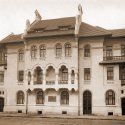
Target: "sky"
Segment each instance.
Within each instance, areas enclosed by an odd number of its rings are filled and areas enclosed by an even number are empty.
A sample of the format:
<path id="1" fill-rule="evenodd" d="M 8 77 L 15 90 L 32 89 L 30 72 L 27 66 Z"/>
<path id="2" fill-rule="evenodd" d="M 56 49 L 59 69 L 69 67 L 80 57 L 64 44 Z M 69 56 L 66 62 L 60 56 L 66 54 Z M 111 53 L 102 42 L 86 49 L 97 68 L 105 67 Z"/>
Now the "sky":
<path id="1" fill-rule="evenodd" d="M 37 9 L 41 15 L 43 20 L 48 19 L 76 16 L 78 13 L 77 6 L 78 8 L 79 2 L 82 6 L 83 10 L 83 14 L 82 21 L 94 26 L 98 26 L 102 27 L 106 29 L 114 29 L 125 28 L 125 0 L 0 0 L 0 40 L 4 38 L 8 35 L 12 33 L 17 34 L 22 33 L 24 32 L 26 20 L 29 19 L 31 23 L 32 22 L 34 21 L 35 17 L 34 11 Z"/>

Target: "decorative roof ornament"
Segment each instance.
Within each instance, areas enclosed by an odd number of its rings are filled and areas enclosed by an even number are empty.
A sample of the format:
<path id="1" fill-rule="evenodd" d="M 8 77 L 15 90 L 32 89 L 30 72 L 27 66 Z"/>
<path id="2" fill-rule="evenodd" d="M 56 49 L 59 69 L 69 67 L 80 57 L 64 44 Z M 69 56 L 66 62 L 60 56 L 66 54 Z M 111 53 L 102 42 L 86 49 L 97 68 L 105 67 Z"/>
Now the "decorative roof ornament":
<path id="1" fill-rule="evenodd" d="M 75 35 L 78 36 L 79 35 L 79 31 L 82 20 L 82 15 L 83 13 L 81 4 L 79 4 L 78 7 L 78 15 L 76 15 L 76 19 L 75 30 Z"/>
<path id="2" fill-rule="evenodd" d="M 81 4 L 79 4 L 78 7 L 79 15 L 82 15 L 83 13 Z"/>
<path id="3" fill-rule="evenodd" d="M 36 19 L 34 20 L 39 21 L 42 19 L 42 18 L 37 9 L 36 8 L 35 13 L 34 11 L 36 18 L 35 16 Z"/>
<path id="4" fill-rule="evenodd" d="M 28 30 L 30 27 L 30 22 L 27 18 L 26 23 L 26 29 Z"/>

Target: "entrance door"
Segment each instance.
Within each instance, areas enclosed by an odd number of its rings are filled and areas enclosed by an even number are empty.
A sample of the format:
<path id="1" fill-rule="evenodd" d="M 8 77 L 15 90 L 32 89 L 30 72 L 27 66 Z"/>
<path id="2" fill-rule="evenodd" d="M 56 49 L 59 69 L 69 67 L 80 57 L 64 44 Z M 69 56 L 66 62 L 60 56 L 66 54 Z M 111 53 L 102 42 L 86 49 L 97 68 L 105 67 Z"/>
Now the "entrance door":
<path id="1" fill-rule="evenodd" d="M 121 101 L 122 114 L 123 115 L 125 115 L 125 98 L 122 98 Z"/>
<path id="2" fill-rule="evenodd" d="M 92 112 L 92 96 L 90 91 L 85 91 L 83 94 L 83 114 L 91 114 Z"/>

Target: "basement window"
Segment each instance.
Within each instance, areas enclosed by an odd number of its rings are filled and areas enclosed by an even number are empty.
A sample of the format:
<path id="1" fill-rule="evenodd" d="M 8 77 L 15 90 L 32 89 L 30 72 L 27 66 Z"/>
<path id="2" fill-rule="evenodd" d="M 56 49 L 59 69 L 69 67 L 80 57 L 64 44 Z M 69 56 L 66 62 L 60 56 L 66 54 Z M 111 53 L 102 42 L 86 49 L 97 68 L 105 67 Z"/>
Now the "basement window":
<path id="1" fill-rule="evenodd" d="M 22 110 L 18 110 L 18 113 L 22 113 Z"/>
<path id="2" fill-rule="evenodd" d="M 113 116 L 113 112 L 108 112 L 108 116 Z"/>
<path id="3" fill-rule="evenodd" d="M 42 111 L 38 111 L 37 113 L 38 115 L 42 114 Z"/>
<path id="4" fill-rule="evenodd" d="M 62 114 L 67 114 L 67 111 L 62 111 Z"/>

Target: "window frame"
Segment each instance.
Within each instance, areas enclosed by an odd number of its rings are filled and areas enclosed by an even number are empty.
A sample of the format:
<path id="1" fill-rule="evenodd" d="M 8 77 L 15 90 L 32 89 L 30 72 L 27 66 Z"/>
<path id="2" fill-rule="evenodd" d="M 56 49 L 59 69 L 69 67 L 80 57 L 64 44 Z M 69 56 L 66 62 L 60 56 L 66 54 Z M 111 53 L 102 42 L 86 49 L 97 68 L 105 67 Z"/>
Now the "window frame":
<path id="1" fill-rule="evenodd" d="M 37 57 L 37 46 L 33 45 L 31 48 L 31 58 L 34 59 Z"/>
<path id="2" fill-rule="evenodd" d="M 40 58 L 45 58 L 46 56 L 46 48 L 45 44 L 41 44 L 43 45 L 40 45 L 39 50 Z"/>
<path id="3" fill-rule="evenodd" d="M 36 94 L 36 104 L 44 104 L 44 92 L 41 90 L 40 92 L 39 90 Z M 39 93 L 40 93 L 40 94 L 39 95 Z M 41 93 L 42 93 L 42 94 L 41 95 Z"/>
<path id="4" fill-rule="evenodd" d="M 19 70 L 18 73 L 18 82 L 23 82 L 24 80 L 24 70 Z"/>
<path id="5" fill-rule="evenodd" d="M 24 50 L 22 49 L 21 48 L 18 52 L 18 60 L 19 62 L 24 61 Z"/>
<path id="6" fill-rule="evenodd" d="M 18 91 L 17 94 L 17 104 L 24 104 L 25 99 L 24 92 L 22 91 Z"/>
<path id="7" fill-rule="evenodd" d="M 4 71 L 0 71 L 0 83 L 4 83 Z"/>
<path id="8" fill-rule="evenodd" d="M 116 99 L 115 92 L 112 90 L 107 90 L 106 93 L 105 97 L 106 105 L 115 105 L 116 101 L 115 103 Z"/>
<path id="9" fill-rule="evenodd" d="M 84 57 L 90 57 L 91 55 L 90 45 L 85 45 L 84 48 Z"/>
<path id="10" fill-rule="evenodd" d="M 60 97 L 60 104 L 63 105 L 69 105 L 69 92 L 65 90 L 61 92 Z"/>
<path id="11" fill-rule="evenodd" d="M 62 55 L 62 45 L 58 43 L 56 45 L 56 57 L 61 57 Z"/>
<path id="12" fill-rule="evenodd" d="M 62 69 L 61 72 L 61 81 L 68 81 L 68 69 L 66 68 L 64 69 Z"/>
<path id="13" fill-rule="evenodd" d="M 104 48 L 104 58 L 105 56 L 107 60 L 108 60 L 112 59 L 113 53 L 113 46 L 111 45 L 106 45 Z"/>
<path id="14" fill-rule="evenodd" d="M 71 57 L 71 44 L 70 43 L 66 43 L 65 46 L 65 57 Z"/>
<path id="15" fill-rule="evenodd" d="M 114 67 L 113 66 L 109 66 L 108 68 L 107 66 L 107 80 L 114 80 Z"/>
<path id="16" fill-rule="evenodd" d="M 91 80 L 91 68 L 84 68 L 84 80 Z"/>
<path id="17" fill-rule="evenodd" d="M 125 56 L 125 45 L 121 45 L 121 56 Z"/>

